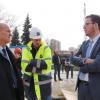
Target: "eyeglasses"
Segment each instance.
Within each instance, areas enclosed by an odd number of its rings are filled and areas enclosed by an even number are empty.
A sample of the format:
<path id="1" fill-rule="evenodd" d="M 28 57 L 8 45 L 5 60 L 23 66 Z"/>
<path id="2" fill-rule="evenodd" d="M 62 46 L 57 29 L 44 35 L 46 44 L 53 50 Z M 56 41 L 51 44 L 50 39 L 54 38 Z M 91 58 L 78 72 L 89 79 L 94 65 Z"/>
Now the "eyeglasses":
<path id="1" fill-rule="evenodd" d="M 95 24 L 93 23 L 85 23 L 84 25 L 88 26 L 90 24 Z"/>

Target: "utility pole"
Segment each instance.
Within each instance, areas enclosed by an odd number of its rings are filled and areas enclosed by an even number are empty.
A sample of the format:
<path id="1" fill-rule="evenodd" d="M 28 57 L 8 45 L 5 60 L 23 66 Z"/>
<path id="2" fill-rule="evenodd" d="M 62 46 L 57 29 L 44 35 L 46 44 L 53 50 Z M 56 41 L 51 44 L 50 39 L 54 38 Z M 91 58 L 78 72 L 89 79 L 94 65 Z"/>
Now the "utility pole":
<path id="1" fill-rule="evenodd" d="M 84 10 L 83 11 L 84 15 L 84 19 L 85 21 L 86 13 L 86 3 L 84 1 Z M 86 34 L 84 37 L 85 40 L 87 40 Z"/>
<path id="2" fill-rule="evenodd" d="M 86 3 L 84 1 L 84 19 L 86 15 Z"/>

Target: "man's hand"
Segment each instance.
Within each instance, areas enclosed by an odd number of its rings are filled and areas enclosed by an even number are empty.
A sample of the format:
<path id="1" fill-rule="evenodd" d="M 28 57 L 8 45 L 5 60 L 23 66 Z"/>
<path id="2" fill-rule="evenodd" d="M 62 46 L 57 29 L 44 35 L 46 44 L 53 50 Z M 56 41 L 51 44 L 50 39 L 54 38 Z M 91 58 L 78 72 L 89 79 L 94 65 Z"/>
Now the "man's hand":
<path id="1" fill-rule="evenodd" d="M 15 54 L 15 58 L 17 59 L 21 57 L 21 54 Z"/>
<path id="2" fill-rule="evenodd" d="M 87 58 L 87 60 L 86 58 L 84 64 L 92 64 L 94 61 L 94 59 Z"/>
<path id="3" fill-rule="evenodd" d="M 83 60 L 85 59 L 80 57 L 74 56 L 72 57 L 71 58 L 71 63 L 75 65 L 80 67 L 83 66 L 84 66 L 85 62 L 84 64 L 85 61 Z"/>

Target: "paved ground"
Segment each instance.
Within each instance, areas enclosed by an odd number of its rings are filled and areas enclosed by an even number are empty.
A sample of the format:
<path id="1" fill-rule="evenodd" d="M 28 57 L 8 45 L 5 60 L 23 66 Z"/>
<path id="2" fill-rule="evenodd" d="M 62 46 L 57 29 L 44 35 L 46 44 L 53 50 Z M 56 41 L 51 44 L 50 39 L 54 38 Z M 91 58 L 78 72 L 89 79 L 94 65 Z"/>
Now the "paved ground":
<path id="1" fill-rule="evenodd" d="M 70 77 L 70 72 L 69 75 L 69 79 L 66 79 L 66 73 L 64 72 L 62 73 L 61 71 L 61 77 L 63 80 L 64 81 L 59 81 L 55 82 L 53 78 L 52 80 L 52 97 L 54 98 L 58 98 L 63 97 L 62 89 L 63 90 L 68 91 L 65 93 L 72 93 L 70 94 L 76 97 L 77 92 L 76 94 L 75 89 L 75 88 L 77 76 L 78 72 L 74 71 L 74 75 L 72 76 L 74 76 L 72 80 Z M 53 72 L 52 70 L 52 74 L 53 76 Z M 77 98 L 73 99 L 73 100 L 77 100 L 75 99 Z M 62 100 L 62 99 L 61 98 L 61 100 Z"/>
<path id="2" fill-rule="evenodd" d="M 78 72 L 76 71 L 74 71 L 73 78 L 72 80 L 70 77 L 70 72 L 69 75 L 69 79 L 66 79 L 66 73 L 64 72 L 62 73 L 61 71 L 61 77 L 63 80 L 64 81 L 59 81 L 55 82 L 54 79 L 52 78 L 52 96 L 54 100 L 78 100 L 76 99 L 77 95 L 76 97 L 77 93 L 75 91 L 75 86 Z M 66 99 L 62 99 L 63 98 L 64 98 L 64 95 L 70 97 Z M 54 73 L 54 71 L 52 71 L 52 77 L 53 77 Z M 64 91 L 65 94 L 63 94 Z M 60 99 L 58 98 L 62 98 Z M 26 98 L 25 100 L 27 100 Z M 72 99 L 73 98 L 75 99 Z"/>

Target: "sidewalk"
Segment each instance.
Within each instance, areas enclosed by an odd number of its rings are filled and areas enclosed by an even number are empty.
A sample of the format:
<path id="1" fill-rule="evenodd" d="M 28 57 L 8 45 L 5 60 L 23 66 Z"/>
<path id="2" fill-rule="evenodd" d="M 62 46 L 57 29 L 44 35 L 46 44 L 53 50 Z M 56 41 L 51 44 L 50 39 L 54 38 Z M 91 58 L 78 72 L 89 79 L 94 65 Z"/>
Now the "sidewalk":
<path id="1" fill-rule="evenodd" d="M 55 82 L 53 78 L 52 81 L 52 97 L 54 98 L 62 98 L 66 95 L 67 96 L 74 96 L 72 98 L 74 97 L 76 99 L 72 99 L 73 100 L 77 100 L 76 97 L 77 97 L 77 93 L 75 92 L 75 88 L 77 76 L 78 72 L 76 71 L 74 71 L 73 78 L 72 80 L 70 77 L 70 72 L 69 75 L 69 79 L 66 79 L 66 73 L 64 72 L 62 73 L 61 71 L 61 77 L 63 80 L 64 81 L 59 81 Z M 54 73 L 52 70 L 52 78 Z M 63 92 L 66 92 L 64 95 Z M 72 100 L 70 99 L 68 99 L 70 100 Z M 71 94 L 72 95 L 70 95 L 70 94 Z M 62 100 L 63 99 L 61 99 L 61 100 Z"/>

